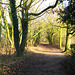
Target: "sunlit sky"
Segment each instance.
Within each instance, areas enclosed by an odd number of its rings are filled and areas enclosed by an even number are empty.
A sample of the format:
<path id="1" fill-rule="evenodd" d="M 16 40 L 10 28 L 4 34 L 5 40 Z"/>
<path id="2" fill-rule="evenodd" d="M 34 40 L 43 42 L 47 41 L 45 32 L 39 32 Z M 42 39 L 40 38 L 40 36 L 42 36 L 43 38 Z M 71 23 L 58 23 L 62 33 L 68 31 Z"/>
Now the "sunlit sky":
<path id="1" fill-rule="evenodd" d="M 52 5 L 57 1 L 55 0 L 43 0 L 45 1 L 41 0 L 39 1 L 43 3 L 41 4 L 42 5 L 38 4 L 39 8 L 40 11 L 44 9 L 50 5 Z M 15 1 L 17 2 L 16 5 L 18 6 L 20 4 L 20 0 Z M 6 1 L 7 0 L 5 0 L 5 1 Z M 39 5 L 40 5 L 40 6 L 39 7 Z"/>
<path id="2" fill-rule="evenodd" d="M 53 5 L 54 4 L 56 0 L 47 0 L 43 2 L 42 5 L 44 8 L 45 8 L 50 5 Z"/>
<path id="3" fill-rule="evenodd" d="M 41 0 L 39 1 L 41 2 L 37 4 L 37 8 L 39 5 L 38 11 L 40 11 L 46 8 L 51 5 L 54 5 L 56 1 L 57 0 L 43 0 L 45 1 Z"/>
<path id="4" fill-rule="evenodd" d="M 46 8 L 50 5 L 54 5 L 56 1 L 57 0 L 40 0 L 41 2 L 42 3 L 38 4 L 39 8 L 38 7 L 38 11 L 40 11 Z M 21 0 L 18 0 L 16 4 L 17 5 L 19 5 L 20 1 Z M 5 1 L 6 1 L 7 0 L 5 0 Z M 8 18 L 8 20 L 9 20 L 9 19 Z"/>

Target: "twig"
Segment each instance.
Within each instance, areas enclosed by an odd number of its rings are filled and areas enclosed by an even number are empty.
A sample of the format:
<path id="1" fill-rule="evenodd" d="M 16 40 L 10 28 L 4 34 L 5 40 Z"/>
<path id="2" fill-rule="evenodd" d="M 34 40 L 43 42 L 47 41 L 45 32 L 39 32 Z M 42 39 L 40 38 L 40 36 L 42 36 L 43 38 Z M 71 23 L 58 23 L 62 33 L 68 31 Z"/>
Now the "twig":
<path id="1" fill-rule="evenodd" d="M 11 4 L 5 3 L 0 2 L 0 4 L 9 5 Z"/>

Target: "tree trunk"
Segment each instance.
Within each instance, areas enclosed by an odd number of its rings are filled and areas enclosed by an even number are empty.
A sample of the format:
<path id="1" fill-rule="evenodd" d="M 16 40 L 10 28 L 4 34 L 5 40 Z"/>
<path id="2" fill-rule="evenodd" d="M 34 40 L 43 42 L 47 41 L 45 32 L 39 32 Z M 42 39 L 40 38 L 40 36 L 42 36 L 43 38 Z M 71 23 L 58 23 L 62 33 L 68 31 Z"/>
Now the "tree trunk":
<path id="1" fill-rule="evenodd" d="M 18 21 L 16 9 L 15 4 L 16 3 L 15 0 L 9 0 L 10 2 L 11 11 L 12 19 L 13 26 L 14 32 L 14 42 L 17 53 L 18 57 L 20 53 L 19 44 L 19 34 L 18 25 Z"/>
<path id="2" fill-rule="evenodd" d="M 53 44 L 54 33 L 49 33 L 49 39 L 48 37 L 49 43 L 50 45 L 54 45 Z"/>
<path id="3" fill-rule="evenodd" d="M 6 39 L 8 39 L 10 42 L 11 43 L 11 49 L 14 46 L 14 41 L 13 41 L 13 29 L 11 30 L 11 32 L 10 32 L 9 24 L 7 23 L 7 19 L 6 16 L 4 16 L 4 10 L 2 11 L 2 18 L 3 18 L 4 26 L 3 26 L 6 31 L 5 33 L 6 33 Z M 12 28 L 13 28 L 13 25 L 12 25 Z M 11 37 L 11 34 L 12 34 L 12 37 Z M 11 18 L 10 18 L 11 19 Z M 5 27 L 4 26 L 5 26 Z M 11 33 L 12 32 L 12 33 Z"/>
<path id="4" fill-rule="evenodd" d="M 70 50 L 71 39 L 71 35 L 69 34 L 69 30 L 67 26 L 67 30 L 66 39 L 65 51 L 65 52 L 69 50 Z"/>
<path id="5" fill-rule="evenodd" d="M 59 36 L 59 46 L 61 50 L 62 44 L 62 30 L 61 25 L 60 23 L 60 27 Z"/>
<path id="6" fill-rule="evenodd" d="M 20 53 L 23 54 L 27 39 L 27 33 L 28 33 L 28 10 L 25 10 L 25 20 L 23 16 L 24 16 L 24 13 L 22 15 L 23 18 L 22 18 L 22 41 L 21 40 L 20 51 L 22 51 Z M 23 12 L 24 12 L 24 11 Z"/>
<path id="7" fill-rule="evenodd" d="M 52 40 L 51 45 L 53 45 L 53 41 L 54 35 L 52 33 L 51 42 Z"/>
<path id="8" fill-rule="evenodd" d="M 70 50 L 71 38 L 70 40 L 70 35 L 69 33 L 67 37 L 66 35 L 66 41 L 65 52 L 69 50 Z"/>
<path id="9" fill-rule="evenodd" d="M 14 46 L 14 33 L 12 21 L 12 17 L 10 9 L 9 8 L 9 13 L 11 24 L 12 28 L 11 32 L 12 30 L 12 38 L 11 36 L 12 43 L 11 48 L 15 47 Z"/>

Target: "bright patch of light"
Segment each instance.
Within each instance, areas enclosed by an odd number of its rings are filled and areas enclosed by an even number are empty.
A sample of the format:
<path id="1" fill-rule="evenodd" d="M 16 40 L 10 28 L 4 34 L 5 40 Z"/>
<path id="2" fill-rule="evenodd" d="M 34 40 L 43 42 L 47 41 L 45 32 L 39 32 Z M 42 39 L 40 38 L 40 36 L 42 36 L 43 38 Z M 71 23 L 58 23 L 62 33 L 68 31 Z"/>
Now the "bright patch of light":
<path id="1" fill-rule="evenodd" d="M 38 12 L 39 11 L 40 11 L 48 7 L 49 6 L 51 6 L 55 4 L 56 0 L 45 0 L 40 4 Z"/>

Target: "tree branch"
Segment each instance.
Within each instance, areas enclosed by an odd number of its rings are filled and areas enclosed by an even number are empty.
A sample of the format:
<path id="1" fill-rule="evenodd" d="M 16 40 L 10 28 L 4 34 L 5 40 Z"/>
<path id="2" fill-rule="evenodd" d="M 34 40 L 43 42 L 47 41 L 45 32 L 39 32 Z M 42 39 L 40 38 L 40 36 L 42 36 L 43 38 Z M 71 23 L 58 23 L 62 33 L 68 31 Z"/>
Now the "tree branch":
<path id="1" fill-rule="evenodd" d="M 30 7 L 33 2 L 33 0 L 31 0 L 31 1 L 27 7 L 28 7 L 29 10 Z"/>
<path id="2" fill-rule="evenodd" d="M 70 34 L 74 34 L 75 33 L 75 29 L 72 33 L 68 33 Z"/>
<path id="3" fill-rule="evenodd" d="M 38 13 L 31 13 L 27 14 L 30 15 L 37 16 L 41 14 L 47 10 L 51 8 L 53 8 L 51 9 L 55 8 L 59 0 L 56 0 L 56 1 L 55 5 L 47 7 L 47 8 Z"/>
<path id="4" fill-rule="evenodd" d="M 44 15 L 46 13 L 42 13 L 42 14 L 36 17 L 37 18 L 29 19 L 29 21 L 34 20 Z"/>
<path id="5" fill-rule="evenodd" d="M 0 2 L 0 4 L 9 5 L 11 4 L 5 3 Z"/>
<path id="6" fill-rule="evenodd" d="M 40 2 L 40 0 L 39 1 L 32 5 L 31 4 L 31 8 L 36 5 L 36 4 Z"/>

